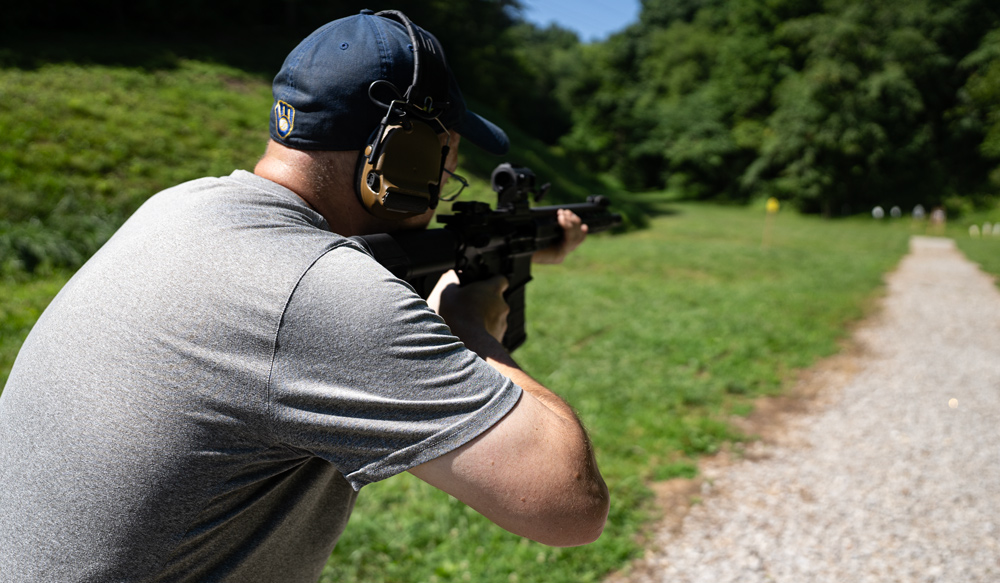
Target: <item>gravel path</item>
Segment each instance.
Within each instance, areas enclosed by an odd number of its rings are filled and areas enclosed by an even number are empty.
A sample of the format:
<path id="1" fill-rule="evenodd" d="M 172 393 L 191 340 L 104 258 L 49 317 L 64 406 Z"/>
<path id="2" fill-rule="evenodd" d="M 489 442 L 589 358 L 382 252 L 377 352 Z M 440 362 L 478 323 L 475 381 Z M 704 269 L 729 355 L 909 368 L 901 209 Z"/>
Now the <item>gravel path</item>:
<path id="1" fill-rule="evenodd" d="M 989 277 L 962 256 L 950 239 L 915 237 L 899 268 L 888 276 L 888 293 L 882 310 L 854 333 L 852 352 L 812 381 L 824 385 L 806 412 L 784 420 L 785 434 L 755 444 L 737 462 L 706 464 L 701 482 L 674 489 L 675 499 L 701 498 L 683 515 L 668 507 L 668 519 L 653 537 L 645 558 L 625 572 L 611 577 L 608 583 L 726 583 L 999 582 L 1000 578 L 1000 291 Z"/>

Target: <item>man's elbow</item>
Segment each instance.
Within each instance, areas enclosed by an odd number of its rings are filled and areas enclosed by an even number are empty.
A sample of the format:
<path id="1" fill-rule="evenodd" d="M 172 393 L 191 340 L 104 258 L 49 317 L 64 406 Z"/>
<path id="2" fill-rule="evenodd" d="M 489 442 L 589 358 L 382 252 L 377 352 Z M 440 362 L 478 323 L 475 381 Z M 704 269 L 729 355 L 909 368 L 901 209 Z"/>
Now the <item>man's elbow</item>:
<path id="1" fill-rule="evenodd" d="M 568 547 L 585 545 L 596 541 L 601 535 L 605 527 L 610 507 L 610 497 L 606 484 L 599 478 L 587 490 L 573 497 L 573 503 L 550 515 L 546 520 L 548 528 L 538 536 L 532 537 L 536 542 L 557 547 Z M 558 503 L 549 508 L 559 508 Z"/>
<path id="2" fill-rule="evenodd" d="M 579 527 L 572 537 L 555 546 L 562 546 L 566 547 L 586 545 L 595 542 L 604 531 L 610 507 L 610 498 L 605 485 L 602 496 L 594 498 L 590 508 L 581 514 Z"/>

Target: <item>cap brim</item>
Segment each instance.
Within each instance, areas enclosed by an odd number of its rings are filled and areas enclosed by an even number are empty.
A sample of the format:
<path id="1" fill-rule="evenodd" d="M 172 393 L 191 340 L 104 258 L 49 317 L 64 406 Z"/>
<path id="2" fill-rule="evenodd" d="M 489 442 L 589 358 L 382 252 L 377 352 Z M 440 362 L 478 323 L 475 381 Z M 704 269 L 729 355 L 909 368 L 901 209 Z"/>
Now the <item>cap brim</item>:
<path id="1" fill-rule="evenodd" d="M 475 113 L 466 110 L 461 120 L 453 129 L 462 136 L 463 141 L 469 141 L 489 153 L 496 155 L 504 155 L 509 151 L 510 143 L 506 133 L 496 125 Z"/>

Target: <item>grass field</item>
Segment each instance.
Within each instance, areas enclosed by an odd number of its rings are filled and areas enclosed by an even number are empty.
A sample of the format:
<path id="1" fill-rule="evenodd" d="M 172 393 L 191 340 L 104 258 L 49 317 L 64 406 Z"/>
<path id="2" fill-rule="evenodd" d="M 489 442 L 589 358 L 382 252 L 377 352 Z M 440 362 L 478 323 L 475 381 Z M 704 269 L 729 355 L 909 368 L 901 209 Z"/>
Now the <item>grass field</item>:
<path id="1" fill-rule="evenodd" d="M 893 267 L 904 252 L 910 231 L 905 225 L 877 225 L 869 220 L 826 221 L 786 214 L 775 217 L 769 247 L 763 248 L 764 210 L 673 203 L 644 230 L 616 237 L 595 237 L 564 265 L 538 269 L 528 293 L 529 341 L 515 356 L 526 369 L 574 403 L 589 428 L 614 499 L 609 528 L 597 543 L 580 549 L 551 549 L 506 535 L 464 507 L 405 476 L 372 486 L 362 495 L 357 512 L 329 564 L 323 581 L 596 581 L 637 553 L 636 535 L 652 516 L 648 486 L 651 481 L 694 473 L 696 457 L 717 451 L 727 440 L 744 440 L 726 420 L 749 411 L 752 397 L 780 392 L 799 369 L 836 350 L 848 323 L 861 317 L 879 294 L 882 274 Z"/>
<path id="2" fill-rule="evenodd" d="M 962 252 L 971 260 L 979 264 L 983 270 L 1000 278 L 1000 233 L 994 236 L 992 226 L 1000 223 L 1000 207 L 990 210 L 977 212 L 950 222 L 947 233 L 950 237 L 954 238 Z M 974 224 L 977 232 L 974 236 L 970 233 L 970 229 Z M 990 235 L 984 235 L 984 229 L 989 226 Z"/>
<path id="3" fill-rule="evenodd" d="M 539 267 L 528 290 L 529 342 L 515 354 L 521 365 L 576 406 L 590 430 L 614 500 L 608 530 L 597 543 L 580 549 L 551 549 L 508 535 L 459 503 L 405 475 L 365 488 L 348 528 L 323 575 L 323 581 L 595 582 L 639 553 L 638 536 L 654 516 L 649 483 L 695 472 L 697 457 L 715 452 L 727 442 L 752 438 L 737 434 L 728 420 L 748 413 L 754 396 L 778 393 L 795 377 L 796 371 L 837 350 L 849 323 L 864 315 L 880 292 L 882 274 L 897 264 L 914 229 L 908 223 L 854 219 L 830 221 L 783 212 L 768 220 L 763 209 L 675 203 L 658 194 L 617 198 L 616 206 L 655 208 L 647 227 L 619 235 L 594 237 L 562 266 Z M 270 99 L 265 79 L 215 65 L 180 60 L 170 67 L 148 70 L 54 64 L 34 70 L 0 69 L 0 128 L 6 135 L 0 154 L 0 242 L 0 386 L 4 381 L 23 337 L 79 258 L 91 252 L 136 205 L 156 190 L 185 179 L 250 167 L 263 148 Z M 593 180 L 573 174 L 573 164 L 512 133 L 519 144 L 515 161 L 533 166 L 543 179 L 555 172 L 559 191 L 575 193 L 595 189 Z M 486 161 L 471 155 L 463 160 L 477 179 L 473 193 L 488 201 Z"/>

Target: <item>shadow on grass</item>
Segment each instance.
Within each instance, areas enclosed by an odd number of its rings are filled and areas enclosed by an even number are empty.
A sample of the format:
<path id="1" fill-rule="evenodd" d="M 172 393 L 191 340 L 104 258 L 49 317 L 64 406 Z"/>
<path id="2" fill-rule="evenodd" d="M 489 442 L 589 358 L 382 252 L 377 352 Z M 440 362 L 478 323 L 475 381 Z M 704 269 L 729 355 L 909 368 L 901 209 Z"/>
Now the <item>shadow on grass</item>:
<path id="1" fill-rule="evenodd" d="M 182 34 L 150 37 L 132 33 L 41 33 L 37 31 L 24 31 L 7 35 L 0 50 L 0 68 L 15 68 L 31 70 L 53 63 L 135 68 L 151 71 L 176 69 L 182 60 L 190 59 L 226 65 L 269 79 L 279 70 L 285 56 L 303 38 L 297 35 L 275 36 L 271 30 L 260 29 L 214 35 L 209 38 Z"/>

